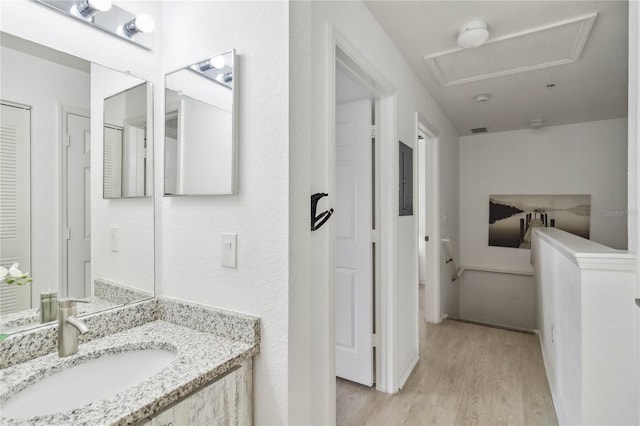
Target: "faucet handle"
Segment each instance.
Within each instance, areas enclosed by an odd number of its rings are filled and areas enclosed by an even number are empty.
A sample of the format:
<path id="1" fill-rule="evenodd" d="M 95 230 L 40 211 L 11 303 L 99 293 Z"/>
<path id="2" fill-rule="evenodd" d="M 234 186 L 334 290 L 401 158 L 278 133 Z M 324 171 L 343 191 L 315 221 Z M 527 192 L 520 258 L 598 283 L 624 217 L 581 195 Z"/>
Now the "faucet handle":
<path id="1" fill-rule="evenodd" d="M 65 298 L 63 299 L 58 299 L 59 309 L 65 309 L 72 308 L 74 307 L 76 303 L 90 303 L 90 301 L 86 300 L 70 298 Z"/>

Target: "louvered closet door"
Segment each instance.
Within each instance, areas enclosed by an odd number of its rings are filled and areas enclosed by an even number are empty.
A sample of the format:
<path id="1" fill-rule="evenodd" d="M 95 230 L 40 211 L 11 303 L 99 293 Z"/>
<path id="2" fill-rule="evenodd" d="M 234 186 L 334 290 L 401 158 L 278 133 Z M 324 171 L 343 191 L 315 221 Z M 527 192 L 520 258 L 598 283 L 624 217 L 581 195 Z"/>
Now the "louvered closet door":
<path id="1" fill-rule="evenodd" d="M 104 198 L 121 198 L 123 194 L 122 186 L 123 130 L 121 127 L 104 126 L 104 180 Z"/>
<path id="2" fill-rule="evenodd" d="M 8 268 L 15 262 L 20 263 L 20 269 L 25 272 L 31 272 L 30 257 L 30 157 L 30 110 L 24 107 L 2 104 L 0 114 L 0 264 Z M 4 283 L 0 287 L 0 314 L 6 314 L 30 308 L 30 284 L 24 286 L 8 285 Z"/>

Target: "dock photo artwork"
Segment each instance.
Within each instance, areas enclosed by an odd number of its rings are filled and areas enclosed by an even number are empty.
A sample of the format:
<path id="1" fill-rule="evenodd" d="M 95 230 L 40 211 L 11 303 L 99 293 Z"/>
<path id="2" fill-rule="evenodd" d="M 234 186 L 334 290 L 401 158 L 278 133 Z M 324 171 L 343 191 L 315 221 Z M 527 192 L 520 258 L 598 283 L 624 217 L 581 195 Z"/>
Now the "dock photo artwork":
<path id="1" fill-rule="evenodd" d="M 490 195 L 489 204 L 489 246 L 508 247 L 530 249 L 533 229 L 537 227 L 554 227 L 579 236 L 588 239 L 590 234 L 590 217 L 591 195 Z"/>

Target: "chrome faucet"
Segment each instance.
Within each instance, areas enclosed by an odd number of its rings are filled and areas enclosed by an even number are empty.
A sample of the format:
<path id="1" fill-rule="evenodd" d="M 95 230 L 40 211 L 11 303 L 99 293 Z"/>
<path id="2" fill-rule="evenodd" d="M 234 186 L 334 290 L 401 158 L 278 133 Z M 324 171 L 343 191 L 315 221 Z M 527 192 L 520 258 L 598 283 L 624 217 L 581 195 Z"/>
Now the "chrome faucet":
<path id="1" fill-rule="evenodd" d="M 83 334 L 87 333 L 88 329 L 86 325 L 76 317 L 77 313 L 76 302 L 85 303 L 89 301 L 70 299 L 59 300 L 58 319 L 58 356 L 63 357 L 72 355 L 76 353 L 78 349 L 78 333 Z"/>

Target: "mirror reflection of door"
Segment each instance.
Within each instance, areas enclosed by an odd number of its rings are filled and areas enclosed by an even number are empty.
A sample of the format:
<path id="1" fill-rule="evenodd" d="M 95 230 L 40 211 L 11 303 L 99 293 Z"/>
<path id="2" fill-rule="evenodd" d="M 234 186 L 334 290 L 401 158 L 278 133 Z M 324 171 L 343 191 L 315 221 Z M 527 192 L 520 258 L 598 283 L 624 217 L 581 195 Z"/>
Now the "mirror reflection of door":
<path id="1" fill-rule="evenodd" d="M 164 192 L 168 194 L 174 194 L 178 193 L 178 165 L 179 161 L 178 140 L 178 113 L 177 109 L 174 111 L 167 111 L 165 123 L 165 159 L 164 182 Z M 172 153 L 171 155 L 167 155 L 166 153 Z"/>
<path id="2" fill-rule="evenodd" d="M 148 166 L 147 143 L 147 93 L 150 89 L 147 83 L 142 83 L 109 97 L 104 100 L 104 127 L 103 136 L 104 140 L 103 159 L 103 199 L 149 197 L 151 193 L 150 188 L 150 170 Z"/>
<path id="3" fill-rule="evenodd" d="M 24 272 L 30 272 L 31 249 L 30 245 L 31 237 L 30 221 L 31 213 L 30 187 L 31 137 L 31 112 L 30 108 L 14 104 L 2 103 L 0 113 L 0 222 L 0 265 L 8 268 L 14 263 L 19 263 L 20 269 Z M 11 313 L 30 308 L 31 285 L 18 286 L 1 283 L 0 288 L 0 312 L 4 314 Z"/>
<path id="4" fill-rule="evenodd" d="M 63 264 L 63 283 L 66 283 L 66 296 L 77 297 L 86 297 L 91 295 L 91 206 L 90 156 L 91 152 L 90 131 L 90 118 L 88 117 L 67 112 L 65 119 L 67 135 L 66 160 L 66 183 L 63 196 L 66 204 L 66 228 L 67 248 L 66 264 Z"/>
<path id="5" fill-rule="evenodd" d="M 122 197 L 122 155 L 124 132 L 124 128 L 111 125 L 105 125 L 104 130 L 104 198 L 118 198 Z"/>

